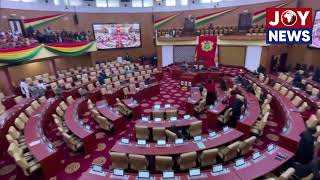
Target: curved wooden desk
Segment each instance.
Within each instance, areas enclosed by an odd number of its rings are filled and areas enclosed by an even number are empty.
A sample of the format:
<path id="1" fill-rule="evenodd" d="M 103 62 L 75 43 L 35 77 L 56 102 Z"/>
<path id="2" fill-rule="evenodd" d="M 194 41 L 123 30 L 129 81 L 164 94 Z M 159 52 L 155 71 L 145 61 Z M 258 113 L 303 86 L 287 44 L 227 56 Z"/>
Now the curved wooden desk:
<path id="1" fill-rule="evenodd" d="M 203 136 L 202 141 L 205 146 L 205 148 L 204 149 L 200 149 L 194 141 L 192 140 L 185 141 L 184 144 L 178 145 L 169 142 L 166 146 L 160 146 L 155 143 L 149 143 L 146 145 L 136 145 L 138 144 L 132 142 L 129 144 L 123 144 L 119 141 L 112 147 L 110 151 L 130 154 L 149 155 L 172 155 L 185 153 L 195 151 L 199 151 L 213 148 L 229 143 L 238 139 L 243 135 L 243 133 L 235 129 L 231 129 L 226 133 L 221 132 L 217 133 L 218 136 L 214 138 L 211 138 Z"/>
<path id="2" fill-rule="evenodd" d="M 210 180 L 214 179 L 221 180 L 244 180 L 255 179 L 263 176 L 280 167 L 281 166 L 293 157 L 293 153 L 281 147 L 277 146 L 276 149 L 269 153 L 265 151 L 261 152 L 262 156 L 256 160 L 252 160 L 251 157 L 246 160 L 246 165 L 242 167 L 235 167 L 233 164 L 223 167 L 229 170 L 224 173 L 219 174 L 215 174 L 210 170 L 206 170 L 201 172 L 201 177 L 191 177 L 186 173 L 179 173 L 175 174 L 176 178 L 181 180 L 200 179 Z M 101 176 L 94 174 L 90 173 L 91 169 L 89 168 L 87 171 L 83 172 L 79 179 L 82 180 L 89 180 L 94 179 L 98 180 L 107 179 L 119 180 L 123 179 L 134 180 L 138 179 L 137 174 L 131 173 L 126 173 L 124 177 L 120 177 L 114 176 L 110 170 L 106 170 L 106 176 Z M 279 160 L 275 158 L 278 153 L 285 154 L 288 158 Z M 152 174 L 151 177 L 157 180 L 163 179 L 161 174 Z"/>
<path id="3" fill-rule="evenodd" d="M 61 169 L 60 162 L 61 157 L 59 152 L 54 148 L 48 147 L 53 144 L 51 144 L 43 133 L 42 127 L 45 122 L 46 121 L 51 118 L 51 114 L 55 111 L 55 107 L 57 106 L 59 101 L 53 98 L 50 98 L 37 109 L 31 116 L 26 124 L 24 129 L 25 141 L 29 150 L 36 160 L 38 160 L 41 165 L 41 168 L 46 178 L 49 178 L 55 175 Z"/>
<path id="4" fill-rule="evenodd" d="M 79 113 L 83 112 L 86 107 L 86 103 L 87 103 L 86 99 L 82 98 L 79 98 L 74 101 L 71 105 L 69 105 L 66 111 L 64 116 L 65 122 L 66 125 L 71 132 L 79 138 L 80 138 L 84 145 L 84 148 L 86 153 L 90 153 L 91 151 L 95 150 L 96 146 L 96 142 L 95 133 L 91 130 L 87 130 L 84 126 L 80 124 L 80 120 Z"/>
<path id="5" fill-rule="evenodd" d="M 278 114 L 277 115 L 280 119 L 285 120 L 284 124 L 285 124 L 280 134 L 279 145 L 286 148 L 287 149 L 292 152 L 295 152 L 299 142 L 300 138 L 300 134 L 304 131 L 305 127 L 305 125 L 300 113 L 291 111 L 293 109 L 295 109 L 295 107 L 290 100 L 287 99 L 287 98 L 271 87 L 267 85 L 263 84 L 256 78 L 251 75 L 247 74 L 246 73 L 245 77 L 251 80 L 259 86 L 265 91 L 270 94 L 273 98 L 271 103 L 274 110 L 275 110 L 274 114 Z"/>

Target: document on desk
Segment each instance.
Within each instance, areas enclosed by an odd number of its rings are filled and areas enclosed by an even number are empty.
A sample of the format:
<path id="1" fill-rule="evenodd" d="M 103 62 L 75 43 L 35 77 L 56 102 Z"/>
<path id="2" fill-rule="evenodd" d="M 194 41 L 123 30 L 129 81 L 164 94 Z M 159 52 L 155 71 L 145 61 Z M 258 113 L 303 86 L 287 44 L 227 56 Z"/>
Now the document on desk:
<path id="1" fill-rule="evenodd" d="M 34 141 L 30 143 L 29 142 L 29 146 L 34 146 L 41 143 L 41 142 L 40 138 L 39 140 Z"/>
<path id="2" fill-rule="evenodd" d="M 201 148 L 201 150 L 206 148 L 206 147 L 203 142 L 196 142 L 197 145 L 200 150 Z"/>

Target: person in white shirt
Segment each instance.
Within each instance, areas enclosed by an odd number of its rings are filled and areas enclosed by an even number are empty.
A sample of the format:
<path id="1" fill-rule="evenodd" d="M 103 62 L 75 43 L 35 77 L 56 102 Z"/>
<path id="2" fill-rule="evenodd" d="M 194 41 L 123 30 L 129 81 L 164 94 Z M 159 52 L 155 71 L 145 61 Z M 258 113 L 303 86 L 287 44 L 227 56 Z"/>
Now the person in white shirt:
<path id="1" fill-rule="evenodd" d="M 22 93 L 25 97 L 30 98 L 29 86 L 25 79 L 23 79 L 20 83 L 20 88 Z"/>

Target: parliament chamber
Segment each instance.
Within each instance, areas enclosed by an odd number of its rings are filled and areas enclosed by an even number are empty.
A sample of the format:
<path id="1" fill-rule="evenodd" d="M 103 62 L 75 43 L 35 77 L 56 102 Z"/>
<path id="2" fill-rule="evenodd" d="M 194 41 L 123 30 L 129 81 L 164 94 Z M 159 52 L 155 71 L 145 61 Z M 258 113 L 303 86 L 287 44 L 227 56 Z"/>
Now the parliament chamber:
<path id="1" fill-rule="evenodd" d="M 96 179 L 133 180 L 192 180 L 196 179 L 239 180 L 261 179 L 266 180 L 308 180 L 319 179 L 320 151 L 320 1 L 315 0 L 184 0 L 47 0 L 2 0 L 0 6 L 0 179 L 17 180 L 37 179 L 60 180 L 92 180 Z M 313 27 L 301 28 L 288 27 L 288 31 L 311 31 L 309 43 L 278 42 L 272 43 L 270 33 L 282 29 L 270 27 L 270 13 L 274 9 L 282 12 L 280 19 L 282 24 L 303 21 L 296 19 L 306 10 L 305 18 L 309 18 L 308 24 Z"/>

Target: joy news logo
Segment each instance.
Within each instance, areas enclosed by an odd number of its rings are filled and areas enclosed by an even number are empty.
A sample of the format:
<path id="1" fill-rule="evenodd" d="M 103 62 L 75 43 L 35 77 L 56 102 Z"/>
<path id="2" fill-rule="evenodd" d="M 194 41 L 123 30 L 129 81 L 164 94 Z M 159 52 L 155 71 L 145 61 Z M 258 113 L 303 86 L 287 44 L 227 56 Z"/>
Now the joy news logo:
<path id="1" fill-rule="evenodd" d="M 266 43 L 269 44 L 312 44 L 312 8 L 268 8 L 266 12 Z"/>

